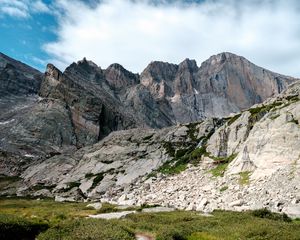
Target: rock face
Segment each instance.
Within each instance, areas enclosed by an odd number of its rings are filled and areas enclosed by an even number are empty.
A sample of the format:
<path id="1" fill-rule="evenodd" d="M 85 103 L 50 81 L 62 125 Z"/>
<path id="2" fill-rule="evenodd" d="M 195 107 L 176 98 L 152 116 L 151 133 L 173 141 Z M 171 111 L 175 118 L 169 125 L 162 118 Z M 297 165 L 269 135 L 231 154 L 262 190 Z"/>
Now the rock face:
<path id="1" fill-rule="evenodd" d="M 178 65 L 159 62 L 153 62 L 141 73 L 141 83 L 149 89 L 155 99 L 167 101 L 168 111 L 171 112 L 177 122 L 190 122 L 199 120 L 208 117 L 224 117 L 234 112 L 238 112 L 281 92 L 289 83 L 294 82 L 292 78 L 287 77 L 268 71 L 253 64 L 244 58 L 230 53 L 223 53 L 211 57 L 198 68 L 195 61 L 187 59 Z"/>
<path id="2" fill-rule="evenodd" d="M 27 94 L 36 94 L 38 91 L 41 83 L 42 75 L 39 71 L 9 57 L 1 53 L 0 54 L 0 98 L 3 98 L 4 96 L 16 94 L 20 95 Z"/>
<path id="3" fill-rule="evenodd" d="M 223 53 L 212 57 L 198 67 L 195 61 L 187 59 L 178 65 L 153 61 L 140 75 L 131 73 L 118 64 L 113 64 L 106 69 L 102 69 L 87 59 L 71 64 L 63 73 L 49 63 L 43 78 L 38 72 L 3 55 L 0 59 L 0 74 L 4 83 L 0 89 L 4 93 L 0 98 L 0 181 L 5 176 L 6 186 L 0 189 L 1 195 L 28 195 L 54 197 L 58 200 L 79 201 L 85 199 L 99 200 L 126 205 L 147 203 L 176 207 L 182 209 L 210 211 L 216 208 L 239 210 L 266 207 L 279 211 L 284 211 L 295 217 L 299 208 L 299 143 L 300 139 L 299 122 L 299 101 L 300 85 L 295 79 L 283 76 L 258 67 L 241 57 L 228 53 Z"/>

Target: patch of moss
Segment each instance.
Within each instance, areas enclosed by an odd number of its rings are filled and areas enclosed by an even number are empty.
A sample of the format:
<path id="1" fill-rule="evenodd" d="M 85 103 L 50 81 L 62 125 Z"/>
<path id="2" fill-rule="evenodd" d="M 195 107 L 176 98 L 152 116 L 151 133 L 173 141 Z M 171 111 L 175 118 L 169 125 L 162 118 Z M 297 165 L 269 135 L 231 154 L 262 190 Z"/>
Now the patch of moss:
<path id="1" fill-rule="evenodd" d="M 217 164 L 217 166 L 211 170 L 209 171 L 211 172 L 213 176 L 218 177 L 223 177 L 226 170 L 229 164 L 237 155 L 238 154 L 231 154 L 230 156 L 226 157 L 218 157 L 208 156 L 211 158 L 215 160 L 215 164 Z"/>
<path id="2" fill-rule="evenodd" d="M 238 114 L 234 116 L 229 119 L 227 123 L 228 123 L 229 126 L 235 122 L 241 115 L 242 114 Z"/>
<path id="3" fill-rule="evenodd" d="M 240 176 L 239 183 L 241 185 L 248 185 L 250 182 L 249 178 L 251 173 L 252 172 L 246 171 L 244 172 L 240 172 L 239 175 Z"/>
<path id="4" fill-rule="evenodd" d="M 220 188 L 220 192 L 223 192 L 227 190 L 228 188 L 228 186 L 224 186 Z"/>

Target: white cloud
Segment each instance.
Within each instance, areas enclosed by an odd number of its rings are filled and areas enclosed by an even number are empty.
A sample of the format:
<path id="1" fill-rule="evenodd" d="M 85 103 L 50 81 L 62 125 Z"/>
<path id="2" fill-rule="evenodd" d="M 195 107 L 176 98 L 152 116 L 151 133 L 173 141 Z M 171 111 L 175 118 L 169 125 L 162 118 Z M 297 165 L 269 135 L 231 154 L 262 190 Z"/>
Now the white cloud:
<path id="1" fill-rule="evenodd" d="M 112 0 L 102 1 L 95 6 L 91 7 L 79 1 L 69 0 L 57 0 L 56 4 L 63 14 L 59 15 L 58 41 L 46 44 L 44 47 L 47 53 L 51 55 L 54 62 L 62 69 L 74 61 L 87 57 L 103 67 L 107 67 L 111 63 L 118 62 L 128 69 L 137 72 L 141 72 L 151 60 L 159 60 L 177 63 L 188 57 L 196 59 L 199 64 L 210 56 L 219 52 L 228 51 L 244 56 L 258 65 L 289 75 L 300 76 L 300 40 L 299 2 L 295 0 L 286 1 L 282 0 L 266 0 L 262 1 L 232 0 L 218 1 L 208 0 L 200 4 L 182 4 L 182 1 L 174 1 L 170 4 L 151 4 L 146 0 Z"/>
<path id="2" fill-rule="evenodd" d="M 21 18 L 25 18 L 29 16 L 28 10 L 28 6 L 27 5 L 24 1 L 20 0 L 13 0 L 15 1 L 7 0 L 0 0 L 0 14 L 3 14 L 8 15 L 14 17 Z"/>
<path id="3" fill-rule="evenodd" d="M 50 11 L 49 7 L 41 0 L 0 0 L 0 16 L 3 15 L 7 15 L 12 17 L 21 18 L 26 18 L 30 17 L 32 13 L 49 13 Z"/>
<path id="4" fill-rule="evenodd" d="M 33 2 L 31 8 L 32 6 L 32 10 L 35 12 L 50 12 L 50 10 L 48 6 L 41 0 L 37 0 Z"/>

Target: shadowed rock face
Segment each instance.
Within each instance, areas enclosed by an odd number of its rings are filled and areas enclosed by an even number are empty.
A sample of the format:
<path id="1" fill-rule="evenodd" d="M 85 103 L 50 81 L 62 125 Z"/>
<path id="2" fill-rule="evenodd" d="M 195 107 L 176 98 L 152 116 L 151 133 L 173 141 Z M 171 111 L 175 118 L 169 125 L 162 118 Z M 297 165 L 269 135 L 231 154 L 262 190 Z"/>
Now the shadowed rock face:
<path id="1" fill-rule="evenodd" d="M 42 75 L 39 71 L 11 58 L 1 53 L 0 54 L 0 96 L 1 98 L 7 95 L 16 94 L 36 94 L 39 89 L 42 77 Z"/>

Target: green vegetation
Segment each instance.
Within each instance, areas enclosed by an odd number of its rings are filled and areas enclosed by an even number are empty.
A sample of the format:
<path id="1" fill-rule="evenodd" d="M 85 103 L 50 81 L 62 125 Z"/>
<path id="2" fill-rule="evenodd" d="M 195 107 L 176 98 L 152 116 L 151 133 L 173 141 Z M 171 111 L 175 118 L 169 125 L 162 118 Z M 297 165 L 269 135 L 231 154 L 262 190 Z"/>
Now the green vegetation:
<path id="1" fill-rule="evenodd" d="M 59 203 L 48 200 L 2 199 L 0 202 L 0 235 L 0 239 L 19 239 L 20 236 L 28 237 L 23 239 L 33 239 L 38 233 L 37 240 L 51 240 L 55 239 L 66 240 L 72 239 L 79 240 L 95 239 L 98 240 L 113 240 L 124 239 L 133 240 L 136 233 L 144 233 L 158 240 L 172 240 L 176 239 L 191 240 L 199 240 L 203 239 L 212 240 L 226 240 L 247 239 L 268 240 L 266 239 L 289 240 L 299 240 L 300 232 L 300 222 L 291 220 L 287 216 L 270 212 L 264 209 L 246 212 L 214 211 L 211 217 L 205 217 L 196 212 L 190 211 L 179 211 L 160 213 L 139 213 L 128 215 L 124 219 L 114 220 L 86 219 L 85 217 L 90 214 L 96 214 L 97 210 L 89 210 L 85 208 L 86 203 Z M 106 212 L 108 208 L 115 210 L 115 206 L 104 205 L 105 210 L 101 210 Z M 17 237 L 4 237 L 12 233 L 18 233 Z M 64 214 L 64 218 L 58 217 L 60 214 Z"/>
<path id="2" fill-rule="evenodd" d="M 283 214 L 271 212 L 271 211 L 265 208 L 261 209 L 255 210 L 251 213 L 256 217 L 263 218 L 279 221 L 290 222 L 292 221 L 284 212 Z"/>
<path id="3" fill-rule="evenodd" d="M 134 240 L 135 238 L 133 232 L 126 228 L 125 224 L 119 221 L 109 221 L 98 219 L 79 219 L 81 220 L 69 221 L 65 222 L 59 226 L 51 228 L 45 232 L 39 235 L 37 239 L 40 240 L 53 240 L 57 239 L 66 240 L 78 240 L 82 239 L 99 240 Z"/>
<path id="4" fill-rule="evenodd" d="M 216 167 L 211 170 L 210 171 L 214 177 L 223 177 L 228 165 L 229 165 L 229 161 L 228 163 L 221 163 L 216 166 Z"/>
<path id="5" fill-rule="evenodd" d="M 158 170 L 151 173 L 148 177 L 155 176 L 158 171 L 164 174 L 177 174 L 185 170 L 188 164 L 192 164 L 196 165 L 201 159 L 202 155 L 207 155 L 206 148 L 206 142 L 214 132 L 214 130 L 208 132 L 206 136 L 202 136 L 199 140 L 197 137 L 198 132 L 197 131 L 197 125 L 200 123 L 191 123 L 187 125 L 188 129 L 187 134 L 192 141 L 187 147 L 186 142 L 179 143 L 165 142 L 164 141 L 163 146 L 168 154 L 172 159 L 161 166 Z M 201 148 L 196 148 L 199 142 L 201 142 Z M 215 124 L 220 124 L 219 122 Z"/>
<path id="6" fill-rule="evenodd" d="M 234 116 L 230 118 L 229 118 L 228 122 L 227 122 L 229 126 L 235 122 L 241 115 L 242 114 L 238 114 Z"/>
<path id="7" fill-rule="evenodd" d="M 213 159 L 214 159 L 215 163 L 217 166 L 211 170 L 209 171 L 211 172 L 213 176 L 217 177 L 221 177 L 225 175 L 224 174 L 229 164 L 237 155 L 238 154 L 231 154 L 230 156 L 226 157 L 220 157 L 208 156 Z"/>
<path id="8" fill-rule="evenodd" d="M 220 192 L 223 192 L 227 190 L 228 188 L 228 186 L 224 186 L 220 188 Z"/>
<path id="9" fill-rule="evenodd" d="M 197 122 L 193 122 L 195 123 L 191 123 L 187 125 L 188 129 L 187 133 L 189 137 L 192 141 L 198 141 L 197 136 L 197 128 L 196 128 L 199 123 Z"/>
<path id="10" fill-rule="evenodd" d="M 251 173 L 252 172 L 246 171 L 245 172 L 241 172 L 239 173 L 240 177 L 239 182 L 240 185 L 248 185 L 250 182 L 249 178 Z"/>

